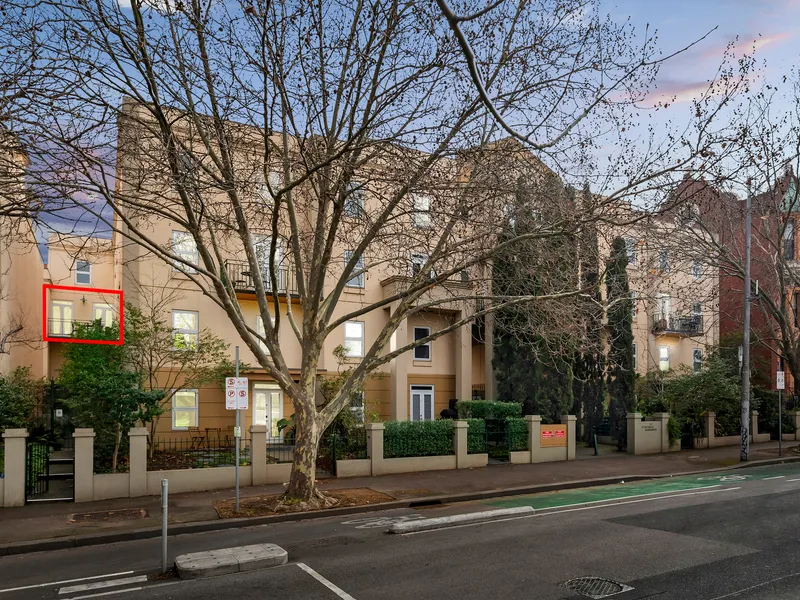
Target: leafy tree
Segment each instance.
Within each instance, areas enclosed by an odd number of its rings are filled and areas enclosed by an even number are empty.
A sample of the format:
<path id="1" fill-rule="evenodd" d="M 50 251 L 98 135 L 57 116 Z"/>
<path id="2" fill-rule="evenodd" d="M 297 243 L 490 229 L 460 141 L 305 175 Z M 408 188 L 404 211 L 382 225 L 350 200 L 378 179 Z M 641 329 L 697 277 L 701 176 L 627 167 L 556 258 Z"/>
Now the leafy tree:
<path id="1" fill-rule="evenodd" d="M 35 423 L 35 408 L 42 397 L 44 381 L 31 378 L 29 367 L 18 367 L 9 374 L 0 377 L 0 430 L 8 428 L 29 428 Z"/>
<path id="2" fill-rule="evenodd" d="M 154 302 L 145 302 L 140 306 L 126 304 L 124 367 L 137 374 L 139 387 L 146 391 L 157 393 L 162 398 L 159 403 L 141 411 L 141 421 L 150 427 L 150 456 L 155 449 L 155 435 L 160 418 L 179 390 L 199 388 L 210 382 L 222 384 L 226 376 L 231 376 L 235 371 L 235 366 L 229 356 L 229 344 L 207 329 L 202 329 L 196 339 L 186 340 L 175 334 L 171 325 L 163 316 L 167 314 L 166 303 L 170 296 L 161 296 Z M 240 373 L 247 372 L 248 365 L 240 365 Z"/>
<path id="3" fill-rule="evenodd" d="M 628 258 L 625 240 L 620 236 L 612 241 L 611 254 L 607 266 L 606 279 L 608 310 L 608 322 L 609 340 L 607 382 L 610 404 L 609 409 L 613 434 L 618 438 L 618 445 L 621 449 L 626 443 L 626 414 L 634 409 L 635 403 L 635 379 L 632 324 L 632 308 L 627 273 Z"/>
<path id="4" fill-rule="evenodd" d="M 67 401 L 73 412 L 73 421 L 77 426 L 94 428 L 95 433 L 96 459 L 102 470 L 107 460 L 110 471 L 117 471 L 120 451 L 124 441 L 124 433 L 149 414 L 155 413 L 163 398 L 161 390 L 146 391 L 139 388 L 139 373 L 126 369 L 124 346 L 74 343 L 65 345 L 64 354 L 65 360 L 59 374 L 59 382 L 69 393 L 70 397 Z M 105 327 L 97 320 L 87 324 L 75 323 L 74 328 L 74 337 L 95 340 L 111 340 L 119 338 L 118 326 Z"/>

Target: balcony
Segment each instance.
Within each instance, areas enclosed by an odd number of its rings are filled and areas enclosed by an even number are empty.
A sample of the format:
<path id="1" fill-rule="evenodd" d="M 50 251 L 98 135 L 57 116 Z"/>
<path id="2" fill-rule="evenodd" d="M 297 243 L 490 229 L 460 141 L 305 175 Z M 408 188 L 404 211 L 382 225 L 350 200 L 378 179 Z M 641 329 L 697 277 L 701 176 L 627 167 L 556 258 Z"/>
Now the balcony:
<path id="1" fill-rule="evenodd" d="M 658 314 L 654 316 L 652 331 L 655 334 L 666 335 L 689 336 L 698 336 L 703 334 L 703 319 L 702 315 L 677 315 L 672 313 L 667 315 L 662 314 Z"/>
<path id="2" fill-rule="evenodd" d="M 47 329 L 48 337 L 57 338 L 68 338 L 85 339 L 85 336 L 78 335 L 78 331 L 82 326 L 100 322 L 100 319 L 92 320 L 61 319 L 57 318 L 49 318 L 47 324 Z M 114 326 L 118 325 L 115 320 Z"/>
<path id="3" fill-rule="evenodd" d="M 234 261 L 230 260 L 225 262 L 227 276 L 236 293 L 251 294 L 255 294 L 255 284 L 250 269 L 250 265 L 245 261 Z M 297 291 L 292 272 L 287 268 L 279 268 L 277 274 L 278 294 L 284 296 L 299 297 Z M 271 295 L 272 291 L 271 279 L 266 271 L 262 277 L 264 284 L 266 293 Z"/>

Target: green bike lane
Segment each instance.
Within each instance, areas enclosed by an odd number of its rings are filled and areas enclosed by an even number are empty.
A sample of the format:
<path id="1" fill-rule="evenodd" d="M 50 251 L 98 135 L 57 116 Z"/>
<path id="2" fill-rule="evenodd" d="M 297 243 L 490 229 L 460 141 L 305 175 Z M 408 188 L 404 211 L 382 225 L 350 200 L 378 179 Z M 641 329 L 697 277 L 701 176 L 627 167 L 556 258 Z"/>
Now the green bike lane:
<path id="1" fill-rule="evenodd" d="M 592 503 L 612 502 L 616 500 L 681 492 L 688 492 L 726 485 L 738 485 L 767 480 L 790 480 L 795 476 L 800 482 L 800 462 L 789 464 L 747 468 L 655 479 L 585 488 L 510 497 L 482 501 L 483 505 L 498 508 L 506 508 L 530 506 L 536 509 L 548 509 Z"/>

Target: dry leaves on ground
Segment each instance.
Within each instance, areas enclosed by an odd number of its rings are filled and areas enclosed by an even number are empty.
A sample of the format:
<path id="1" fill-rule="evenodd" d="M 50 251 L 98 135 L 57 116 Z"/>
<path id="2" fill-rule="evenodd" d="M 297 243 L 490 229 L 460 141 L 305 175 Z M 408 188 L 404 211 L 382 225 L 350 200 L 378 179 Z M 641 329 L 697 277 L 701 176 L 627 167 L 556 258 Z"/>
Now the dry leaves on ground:
<path id="1" fill-rule="evenodd" d="M 290 508 L 284 507 L 280 513 L 275 510 L 281 500 L 282 494 L 249 497 L 240 499 L 240 511 L 235 513 L 235 499 L 229 499 L 212 502 L 213 506 L 220 518 L 227 518 L 265 516 L 290 512 Z M 325 494 L 339 500 L 335 508 L 377 504 L 391 501 L 395 499 L 386 494 L 367 488 L 351 488 L 347 489 L 326 490 Z"/>

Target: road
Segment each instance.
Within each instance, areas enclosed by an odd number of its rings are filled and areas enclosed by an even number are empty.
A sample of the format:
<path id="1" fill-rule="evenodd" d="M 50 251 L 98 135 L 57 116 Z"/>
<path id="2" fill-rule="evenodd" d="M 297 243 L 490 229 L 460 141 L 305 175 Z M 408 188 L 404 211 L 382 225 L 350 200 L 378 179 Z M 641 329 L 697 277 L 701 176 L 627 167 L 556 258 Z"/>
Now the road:
<path id="1" fill-rule="evenodd" d="M 456 599 L 532 598 L 538 600 L 586 598 L 562 585 L 570 579 L 589 576 L 612 580 L 629 588 L 612 599 L 786 600 L 800 598 L 800 512 L 795 508 L 800 488 L 800 465 L 785 465 L 565 492 L 499 499 L 418 510 L 400 510 L 175 537 L 170 540 L 171 555 L 262 542 L 278 543 L 289 551 L 290 563 L 284 567 L 194 581 L 162 580 L 152 576 L 159 563 L 159 540 L 148 540 L 0 558 L 0 600 L 117 600 L 279 599 L 283 600 Z M 397 519 L 413 519 L 527 504 L 536 507 L 535 515 L 401 536 L 385 534 L 386 525 Z"/>

